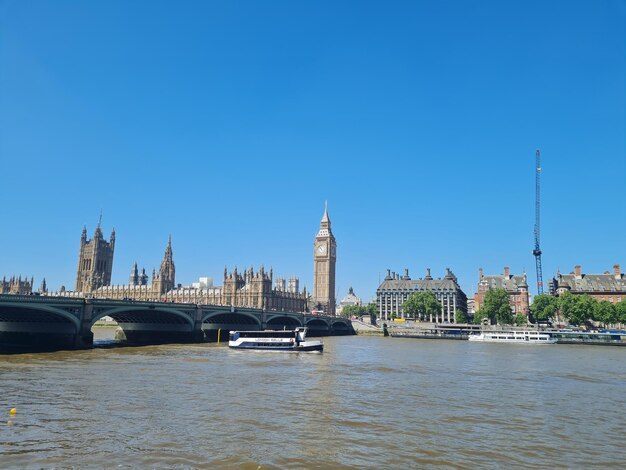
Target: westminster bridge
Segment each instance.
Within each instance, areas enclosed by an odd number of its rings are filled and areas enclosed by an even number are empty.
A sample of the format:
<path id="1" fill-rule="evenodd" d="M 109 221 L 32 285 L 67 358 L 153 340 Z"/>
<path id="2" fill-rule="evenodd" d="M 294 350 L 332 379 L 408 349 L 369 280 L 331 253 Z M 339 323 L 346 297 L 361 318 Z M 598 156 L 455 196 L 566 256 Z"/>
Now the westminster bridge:
<path id="1" fill-rule="evenodd" d="M 185 303 L 96 299 L 26 295 L 0 294 L 0 352 L 17 351 L 73 349 L 84 349 L 93 347 L 93 334 L 91 329 L 96 322 L 104 317 L 112 317 L 123 331 L 129 344 L 189 343 L 217 340 L 219 333 L 224 340 L 229 330 L 292 329 L 299 326 L 307 326 L 311 336 L 343 335 L 355 334 L 350 321 L 345 318 L 294 312 L 268 311 L 260 309 Z"/>

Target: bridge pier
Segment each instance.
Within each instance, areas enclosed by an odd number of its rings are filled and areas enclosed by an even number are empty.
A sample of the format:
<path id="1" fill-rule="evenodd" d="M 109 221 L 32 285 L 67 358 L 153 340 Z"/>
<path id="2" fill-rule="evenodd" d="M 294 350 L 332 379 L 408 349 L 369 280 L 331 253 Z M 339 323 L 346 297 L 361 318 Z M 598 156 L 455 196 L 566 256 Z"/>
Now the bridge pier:
<path id="1" fill-rule="evenodd" d="M 83 308 L 83 313 L 79 329 L 74 338 L 74 349 L 89 349 L 93 347 L 93 333 L 91 330 L 91 320 L 93 312 L 93 305 L 89 301 L 85 301 Z"/>

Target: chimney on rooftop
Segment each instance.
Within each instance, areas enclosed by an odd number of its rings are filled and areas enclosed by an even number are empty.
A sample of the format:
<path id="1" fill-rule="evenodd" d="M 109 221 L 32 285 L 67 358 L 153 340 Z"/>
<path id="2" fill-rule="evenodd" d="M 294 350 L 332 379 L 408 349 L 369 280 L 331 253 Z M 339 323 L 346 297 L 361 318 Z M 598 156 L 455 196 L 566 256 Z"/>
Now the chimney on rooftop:
<path id="1" fill-rule="evenodd" d="M 504 275 L 506 279 L 509 279 L 510 277 L 510 268 L 508 267 L 504 267 Z"/>
<path id="2" fill-rule="evenodd" d="M 479 268 L 479 280 L 482 280 L 484 276 L 483 273 L 483 268 L 481 268 L 483 267 Z"/>
<path id="3" fill-rule="evenodd" d="M 620 265 L 619 264 L 615 264 L 614 267 L 614 271 L 615 279 L 621 279 Z"/>
<path id="4" fill-rule="evenodd" d="M 576 279 L 582 279 L 582 270 L 581 265 L 576 265 L 575 268 L 575 275 Z"/>

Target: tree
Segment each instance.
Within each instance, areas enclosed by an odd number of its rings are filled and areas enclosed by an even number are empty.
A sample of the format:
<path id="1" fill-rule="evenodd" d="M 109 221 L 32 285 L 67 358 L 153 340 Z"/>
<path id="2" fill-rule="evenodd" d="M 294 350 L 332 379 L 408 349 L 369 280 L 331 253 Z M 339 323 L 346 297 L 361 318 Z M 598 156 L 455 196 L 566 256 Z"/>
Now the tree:
<path id="1" fill-rule="evenodd" d="M 592 297 L 587 294 L 577 296 L 575 306 L 573 318 L 574 324 L 578 325 L 583 324 L 593 319 L 595 310 L 595 306 L 596 302 Z"/>
<path id="2" fill-rule="evenodd" d="M 370 322 L 372 325 L 376 325 L 377 313 L 377 304 L 375 303 L 371 303 L 367 305 L 367 312 L 370 316 Z"/>
<path id="3" fill-rule="evenodd" d="M 561 316 L 566 320 L 571 322 L 570 318 L 571 319 L 574 314 L 574 311 L 576 307 L 577 300 L 575 296 L 569 292 L 564 292 L 558 299 L 558 310 Z"/>
<path id="4" fill-rule="evenodd" d="M 593 316 L 594 320 L 601 322 L 605 326 L 609 324 L 617 323 L 618 319 L 617 310 L 613 304 L 607 301 L 603 301 L 597 302 L 594 306 L 594 314 Z"/>
<path id="5" fill-rule="evenodd" d="M 427 316 L 430 317 L 429 321 L 432 321 L 432 317 L 437 315 L 441 308 L 441 306 L 435 294 L 430 291 L 414 292 L 402 305 L 402 308 L 405 314 L 416 319 L 420 319 L 424 320 Z"/>
<path id="6" fill-rule="evenodd" d="M 462 310 L 458 309 L 457 309 L 455 313 L 455 323 L 468 323 L 468 319 L 467 317 Z"/>
<path id="7" fill-rule="evenodd" d="M 528 321 L 528 319 L 525 314 L 517 313 L 514 318 L 514 322 L 516 326 L 523 326 L 527 325 Z"/>
<path id="8" fill-rule="evenodd" d="M 615 304 L 616 316 L 618 322 L 624 324 L 626 324 L 626 299 Z"/>
<path id="9" fill-rule="evenodd" d="M 568 321 L 571 325 L 579 325 L 593 319 L 595 310 L 595 300 L 587 294 L 579 295 L 574 295 L 568 292 L 566 292 L 559 297 L 559 309 L 562 314 Z"/>
<path id="10" fill-rule="evenodd" d="M 340 315 L 343 317 L 350 318 L 351 314 L 349 309 L 353 306 L 344 306 L 341 310 L 341 311 Z"/>
<path id="11" fill-rule="evenodd" d="M 530 308 L 532 317 L 535 322 L 544 322 L 556 318 L 556 314 L 558 309 L 558 299 L 550 294 L 542 294 L 535 296 L 532 304 Z"/>
<path id="12" fill-rule="evenodd" d="M 505 289 L 500 288 L 490 290 L 485 294 L 483 306 L 479 310 L 481 318 L 489 318 L 493 324 L 494 320 L 497 324 L 505 324 L 509 325 L 513 323 L 513 316 L 509 300 L 509 296 Z"/>
<path id="13" fill-rule="evenodd" d="M 376 315 L 376 304 L 370 304 L 366 306 L 358 305 L 350 305 L 344 306 L 341 312 L 341 316 L 348 318 L 350 318 L 353 316 L 360 317 L 364 315 L 371 315 L 375 321 Z"/>

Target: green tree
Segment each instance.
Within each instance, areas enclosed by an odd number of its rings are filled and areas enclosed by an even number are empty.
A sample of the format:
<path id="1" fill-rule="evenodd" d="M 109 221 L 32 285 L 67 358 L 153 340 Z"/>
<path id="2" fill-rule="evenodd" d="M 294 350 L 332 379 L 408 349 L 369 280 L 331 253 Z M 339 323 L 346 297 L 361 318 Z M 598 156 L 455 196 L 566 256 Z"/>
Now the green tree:
<path id="1" fill-rule="evenodd" d="M 533 302 L 530 308 L 532 317 L 535 322 L 546 321 L 556 318 L 556 314 L 558 309 L 558 299 L 550 294 L 541 294 L 534 297 Z"/>
<path id="2" fill-rule="evenodd" d="M 594 318 L 595 308 L 596 301 L 590 296 L 586 294 L 580 295 L 574 295 L 566 291 L 559 299 L 559 303 L 560 309 L 566 319 L 573 325 L 581 325 Z"/>
<path id="3" fill-rule="evenodd" d="M 482 306 L 479 311 L 481 318 L 489 318 L 493 324 L 494 320 L 497 324 L 504 324 L 509 325 L 513 323 L 513 316 L 509 300 L 509 296 L 505 289 L 500 288 L 490 290 L 485 294 L 483 306 Z"/>
<path id="4" fill-rule="evenodd" d="M 462 310 L 458 309 L 457 309 L 455 313 L 455 323 L 468 323 L 468 319 L 467 317 Z"/>
<path id="5" fill-rule="evenodd" d="M 482 309 L 482 308 L 478 310 L 480 311 L 476 311 L 474 315 L 474 320 L 473 320 L 475 324 L 482 324 L 484 319 L 488 318 L 490 324 L 491 322 L 492 324 L 492 319 L 488 317 L 487 312 Z"/>
<path id="6" fill-rule="evenodd" d="M 626 324 L 626 299 L 615 304 L 616 317 L 617 321 L 618 322 L 622 324 Z"/>
<path id="7" fill-rule="evenodd" d="M 350 318 L 353 316 L 359 317 L 365 315 L 373 315 L 375 319 L 376 311 L 376 304 L 370 304 L 366 306 L 358 305 L 348 305 L 344 307 L 341 312 L 341 316 L 348 318 Z"/>
<path id="8" fill-rule="evenodd" d="M 601 322 L 604 325 L 616 323 L 619 322 L 616 307 L 611 303 L 605 300 L 598 302 L 594 305 L 594 320 Z"/>
<path id="9" fill-rule="evenodd" d="M 377 315 L 377 304 L 375 303 L 371 303 L 367 305 L 367 312 L 370 316 L 370 321 L 372 325 L 376 325 Z"/>
<path id="10" fill-rule="evenodd" d="M 356 315 L 356 306 L 351 305 L 347 305 L 342 308 L 341 315 L 342 317 L 351 318 L 352 315 Z"/>
<path id="11" fill-rule="evenodd" d="M 406 316 L 412 317 L 416 319 L 424 320 L 429 316 L 429 321 L 433 321 L 433 314 L 435 317 L 440 310 L 441 306 L 435 294 L 430 291 L 414 292 L 402 305 L 402 308 Z"/>
<path id="12" fill-rule="evenodd" d="M 576 308 L 577 300 L 576 296 L 569 292 L 565 292 L 558 297 L 558 301 L 557 303 L 559 312 L 562 317 L 569 322 L 572 322 L 571 319 L 573 316 Z"/>
<path id="13" fill-rule="evenodd" d="M 528 319 L 525 314 L 517 313 L 514 318 L 514 322 L 516 326 L 523 326 L 527 325 L 528 321 Z"/>

